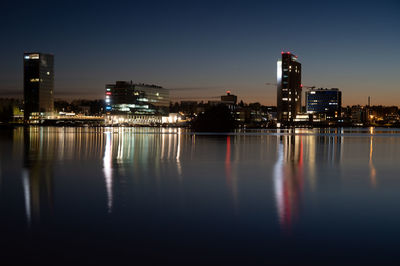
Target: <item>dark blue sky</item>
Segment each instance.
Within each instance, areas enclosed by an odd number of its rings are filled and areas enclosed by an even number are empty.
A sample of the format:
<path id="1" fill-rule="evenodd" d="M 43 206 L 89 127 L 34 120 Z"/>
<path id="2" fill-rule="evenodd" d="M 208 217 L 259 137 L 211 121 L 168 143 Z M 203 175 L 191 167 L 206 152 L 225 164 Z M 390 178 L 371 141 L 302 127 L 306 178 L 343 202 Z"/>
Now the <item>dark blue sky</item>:
<path id="1" fill-rule="evenodd" d="M 343 92 L 344 104 L 365 104 L 369 94 L 374 104 L 387 104 L 400 105 L 399 77 L 400 73 L 400 1 L 194 1 L 170 1 L 2 1 L 0 12 L 0 29 L 3 37 L 0 46 L 2 53 L 0 64 L 0 96 L 22 93 L 22 52 L 27 51 L 49 52 L 55 54 L 56 97 L 81 98 L 103 98 L 105 84 L 117 80 L 127 80 L 157 84 L 169 88 L 187 88 L 192 90 L 172 92 L 177 97 L 222 95 L 226 89 L 230 89 L 244 101 L 257 101 L 267 104 L 276 104 L 276 88 L 263 83 L 276 81 L 276 62 L 282 50 L 295 52 L 303 66 L 303 84 L 321 87 L 339 87 Z"/>

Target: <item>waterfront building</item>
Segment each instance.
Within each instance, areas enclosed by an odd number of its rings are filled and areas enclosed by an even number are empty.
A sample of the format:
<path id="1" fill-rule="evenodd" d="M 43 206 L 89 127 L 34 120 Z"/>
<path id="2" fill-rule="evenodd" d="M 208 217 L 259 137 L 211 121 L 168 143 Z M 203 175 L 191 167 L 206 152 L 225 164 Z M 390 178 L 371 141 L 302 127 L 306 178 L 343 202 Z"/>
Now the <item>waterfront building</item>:
<path id="1" fill-rule="evenodd" d="M 18 123 L 23 122 L 23 101 L 19 99 L 7 98 L 0 98 L 0 123 L 3 122 L 16 122 Z"/>
<path id="2" fill-rule="evenodd" d="M 191 116 L 192 115 L 197 113 L 197 108 L 198 104 L 197 101 L 181 101 L 180 106 L 180 110 L 183 114 Z M 178 110 L 176 110 L 178 113 L 179 108 L 178 106 Z"/>
<path id="3" fill-rule="evenodd" d="M 50 54 L 38 53 L 24 53 L 24 120 L 27 121 L 52 116 L 54 109 L 54 56 Z"/>
<path id="4" fill-rule="evenodd" d="M 228 90 L 227 92 L 226 90 L 226 95 L 221 96 L 221 103 L 227 106 L 230 110 L 234 110 L 236 108 L 237 100 L 237 96 L 230 93 L 232 92 Z"/>
<path id="5" fill-rule="evenodd" d="M 341 117 L 342 94 L 340 90 L 336 88 L 329 89 L 325 89 L 321 88 L 317 89 L 312 88 L 305 92 L 306 104 L 306 110 L 307 114 L 313 114 L 316 118 L 320 119 L 329 120 L 335 120 Z"/>
<path id="6" fill-rule="evenodd" d="M 301 95 L 302 91 L 301 78 L 301 64 L 297 60 L 297 56 L 289 52 L 281 52 L 282 58 L 277 63 L 277 117 L 279 122 L 293 122 L 296 117 L 301 111 Z"/>
<path id="7" fill-rule="evenodd" d="M 162 123 L 162 117 L 165 117 L 169 115 L 169 105 L 170 99 L 169 94 L 169 90 L 159 86 L 140 83 L 135 83 L 123 81 L 118 81 L 114 84 L 107 84 L 106 87 L 105 98 L 107 117 L 106 118 L 106 123 L 110 123 L 145 124 Z"/>
<path id="8" fill-rule="evenodd" d="M 368 112 L 367 108 L 365 106 L 355 105 L 351 107 L 351 122 L 355 125 L 362 125 L 367 122 L 368 116 L 367 118 Z"/>

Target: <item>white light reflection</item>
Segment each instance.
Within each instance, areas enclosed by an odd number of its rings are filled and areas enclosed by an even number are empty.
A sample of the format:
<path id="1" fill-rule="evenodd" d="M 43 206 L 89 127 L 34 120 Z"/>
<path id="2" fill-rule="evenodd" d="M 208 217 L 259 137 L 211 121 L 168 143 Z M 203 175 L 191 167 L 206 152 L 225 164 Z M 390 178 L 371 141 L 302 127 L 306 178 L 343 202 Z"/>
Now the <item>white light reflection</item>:
<path id="1" fill-rule="evenodd" d="M 283 224 L 284 220 L 284 188 L 283 190 L 284 183 L 283 185 L 284 181 L 283 166 L 284 160 L 283 143 L 279 143 L 278 146 L 278 158 L 275 164 L 273 173 L 274 187 L 275 195 L 277 206 L 278 215 L 280 224 Z M 278 141 L 279 141 L 279 137 L 278 136 Z"/>
<path id="2" fill-rule="evenodd" d="M 27 170 L 25 169 L 24 168 L 22 175 L 22 180 L 24 195 L 26 212 L 26 216 L 28 225 L 29 227 L 31 223 L 31 204 L 30 200 L 31 198 L 30 191 L 30 187 L 29 174 Z"/>
<path id="3" fill-rule="evenodd" d="M 181 130 L 179 127 L 178 132 L 177 149 L 177 153 L 176 157 L 177 167 L 179 178 L 183 177 L 182 176 L 182 170 L 180 158 L 180 154 L 181 146 L 180 148 L 181 138 Z"/>
<path id="4" fill-rule="evenodd" d="M 113 200 L 112 189 L 112 137 L 112 133 L 110 132 L 105 132 L 106 136 L 106 142 L 104 155 L 103 162 L 103 169 L 105 180 L 107 195 L 107 202 L 108 212 L 111 213 L 112 209 Z"/>

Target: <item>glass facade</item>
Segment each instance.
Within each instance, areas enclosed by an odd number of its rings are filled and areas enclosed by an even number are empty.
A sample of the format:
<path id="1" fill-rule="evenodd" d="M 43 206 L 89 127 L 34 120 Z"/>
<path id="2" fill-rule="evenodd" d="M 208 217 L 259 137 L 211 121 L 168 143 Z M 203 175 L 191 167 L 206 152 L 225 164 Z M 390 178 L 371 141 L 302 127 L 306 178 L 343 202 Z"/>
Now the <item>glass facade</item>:
<path id="1" fill-rule="evenodd" d="M 36 53 L 24 53 L 24 117 L 25 121 L 46 116 L 52 116 L 54 109 L 54 56 L 50 54 Z"/>
<path id="2" fill-rule="evenodd" d="M 301 64 L 297 61 L 297 57 L 289 52 L 282 52 L 282 59 L 278 61 L 277 66 L 277 111 L 278 121 L 283 122 L 290 122 L 295 119 L 297 114 L 301 112 L 301 96 L 302 92 L 301 81 Z"/>
<path id="3" fill-rule="evenodd" d="M 307 113 L 312 114 L 316 114 L 320 116 L 323 115 L 328 120 L 333 120 L 337 118 L 341 117 L 341 91 L 335 88 L 333 89 L 313 89 L 306 92 L 306 107 Z"/>
<path id="4" fill-rule="evenodd" d="M 143 116 L 147 115 L 156 116 L 168 116 L 169 112 L 169 104 L 170 100 L 169 95 L 169 90 L 156 85 L 140 84 L 133 84 L 132 82 L 118 81 L 114 84 L 110 84 L 106 85 L 105 99 L 106 105 L 106 112 L 110 114 L 122 114 Z"/>

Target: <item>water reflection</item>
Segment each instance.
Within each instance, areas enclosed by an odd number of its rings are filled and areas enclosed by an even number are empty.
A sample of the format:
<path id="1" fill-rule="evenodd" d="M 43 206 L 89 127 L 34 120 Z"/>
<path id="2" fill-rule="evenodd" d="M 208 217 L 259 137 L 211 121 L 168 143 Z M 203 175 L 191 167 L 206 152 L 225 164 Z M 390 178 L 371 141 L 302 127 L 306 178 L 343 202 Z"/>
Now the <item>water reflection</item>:
<path id="1" fill-rule="evenodd" d="M 273 170 L 273 178 L 275 199 L 278 218 L 280 226 L 284 232 L 289 233 L 296 222 L 299 219 L 306 185 L 309 189 L 309 193 L 316 191 L 318 183 L 317 177 L 320 171 L 326 172 L 332 169 L 339 174 L 341 169 L 343 150 L 343 137 L 338 135 L 330 136 L 314 136 L 298 134 L 299 135 L 286 135 L 277 137 L 277 158 Z M 323 167 L 324 170 L 318 169 Z"/>
<path id="2" fill-rule="evenodd" d="M 225 163 L 225 171 L 226 185 L 232 196 L 233 204 L 235 211 L 237 211 L 238 197 L 238 180 L 236 174 L 236 168 L 235 170 L 236 163 L 232 163 L 232 143 L 231 136 L 227 136 L 226 139 Z"/>
<path id="3" fill-rule="evenodd" d="M 303 208 L 307 208 L 304 198 L 318 192 L 322 183 L 330 173 L 335 173 L 330 183 L 349 182 L 355 174 L 342 175 L 342 170 L 353 171 L 355 165 L 364 172 L 358 176 L 370 187 L 375 187 L 378 181 L 379 162 L 392 162 L 396 156 L 397 139 L 386 138 L 384 144 L 382 139 L 372 128 L 365 137 L 352 138 L 343 136 L 343 130 L 328 130 L 319 135 L 312 131 L 302 130 L 280 134 L 263 135 L 239 134 L 216 136 L 193 135 L 181 129 L 104 128 L 98 129 L 72 128 L 51 128 L 31 127 L 25 129 L 21 128 L 14 130 L 13 144 L 23 143 L 22 171 L 18 169 L 18 179 L 22 188 L 26 219 L 29 225 L 40 223 L 53 214 L 55 193 L 54 172 L 62 166 L 79 164 L 83 167 L 87 167 L 90 176 L 83 175 L 81 169 L 71 170 L 75 175 L 80 176 L 79 182 L 88 183 L 88 187 L 97 185 L 101 186 L 101 195 L 95 194 L 96 204 L 101 204 L 103 212 L 112 214 L 124 204 L 132 204 L 132 198 L 141 195 L 142 191 L 152 195 L 161 203 L 168 201 L 171 195 L 179 194 L 181 207 L 194 193 L 201 193 L 206 199 L 211 190 L 218 191 L 217 201 L 224 197 L 236 215 L 240 215 L 241 207 L 248 200 L 251 180 L 258 182 L 266 182 L 263 187 L 271 187 L 271 180 L 264 175 L 272 176 L 273 194 L 267 196 L 274 201 L 277 219 L 283 231 L 291 232 L 301 217 Z M 211 182 L 204 185 L 202 179 Z M 203 176 L 197 174 L 205 169 Z"/>
<path id="4" fill-rule="evenodd" d="M 303 160 L 304 162 L 303 141 L 302 136 L 283 136 L 277 138 L 278 142 L 277 146 L 278 148 L 278 158 L 274 167 L 274 174 L 273 176 L 276 202 L 279 222 L 285 232 L 289 232 L 293 222 L 298 216 L 301 200 L 301 196 L 304 184 L 303 173 Z"/>
<path id="5" fill-rule="evenodd" d="M 112 183 L 112 140 L 111 142 L 112 137 L 112 133 L 110 132 L 105 132 L 106 136 L 106 141 L 103 160 L 103 169 L 105 180 L 107 195 L 107 204 L 108 212 L 112 212 L 112 201 L 113 197 L 112 188 L 113 184 Z"/>
<path id="6" fill-rule="evenodd" d="M 186 144 L 191 142 L 191 136 L 181 134 L 181 129 L 155 129 L 146 133 L 146 129 L 131 128 L 106 128 L 104 131 L 105 141 L 103 159 L 103 171 L 107 197 L 107 209 L 110 214 L 113 210 L 115 205 L 119 202 L 125 202 L 127 198 L 131 197 L 132 191 L 127 191 L 128 185 L 132 182 L 136 183 L 145 182 L 145 183 L 154 181 L 158 190 L 163 182 L 163 175 L 171 170 L 170 167 L 173 166 L 176 178 L 180 182 L 182 181 L 183 171 L 181 160 L 181 155 L 183 151 L 182 142 Z M 184 145 L 185 149 L 189 149 L 189 145 Z"/>
<path id="7" fill-rule="evenodd" d="M 26 217 L 28 225 L 34 225 L 39 223 L 41 219 L 51 215 L 53 208 L 53 159 L 55 156 L 53 147 L 54 145 L 46 136 L 42 129 L 28 128 L 23 131 L 24 149 L 24 155 L 22 175 L 22 180 L 25 202 Z"/>
<path id="8" fill-rule="evenodd" d="M 370 140 L 370 146 L 369 159 L 369 163 L 370 175 L 371 185 L 372 187 L 376 187 L 377 184 L 376 171 L 373 161 L 373 145 L 374 141 L 373 139 L 374 129 L 372 126 L 370 129 L 370 135 L 371 133 Z"/>

